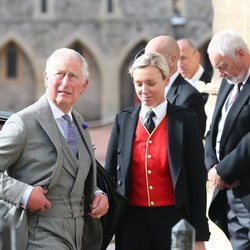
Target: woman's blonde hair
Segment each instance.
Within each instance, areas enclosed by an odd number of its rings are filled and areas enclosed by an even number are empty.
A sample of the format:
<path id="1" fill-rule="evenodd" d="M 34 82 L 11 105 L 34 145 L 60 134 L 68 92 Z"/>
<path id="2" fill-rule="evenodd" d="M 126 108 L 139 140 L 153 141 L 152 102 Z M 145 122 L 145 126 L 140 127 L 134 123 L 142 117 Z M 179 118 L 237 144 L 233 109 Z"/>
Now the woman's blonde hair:
<path id="1" fill-rule="evenodd" d="M 129 70 L 129 74 L 133 77 L 134 70 L 141 68 L 144 68 L 150 66 L 154 66 L 157 68 L 158 68 L 162 75 L 163 79 L 164 79 L 169 76 L 169 68 L 167 63 L 163 56 L 158 53 L 154 52 L 149 52 L 151 53 L 146 53 L 135 59 L 133 63 L 130 65 Z"/>

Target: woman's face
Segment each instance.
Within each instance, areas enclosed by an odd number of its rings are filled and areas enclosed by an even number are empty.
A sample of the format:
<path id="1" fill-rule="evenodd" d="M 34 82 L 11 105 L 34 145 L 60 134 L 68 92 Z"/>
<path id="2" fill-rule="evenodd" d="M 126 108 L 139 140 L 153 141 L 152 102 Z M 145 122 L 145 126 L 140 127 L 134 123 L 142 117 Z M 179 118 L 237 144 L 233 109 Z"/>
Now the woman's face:
<path id="1" fill-rule="evenodd" d="M 136 93 L 140 101 L 146 106 L 150 108 L 152 108 L 162 103 L 165 99 L 164 92 L 165 94 L 165 88 L 167 85 L 169 81 L 169 76 L 164 79 L 162 74 L 158 68 L 154 66 L 148 66 L 144 68 L 139 68 L 135 69 L 133 73 L 134 85 Z"/>

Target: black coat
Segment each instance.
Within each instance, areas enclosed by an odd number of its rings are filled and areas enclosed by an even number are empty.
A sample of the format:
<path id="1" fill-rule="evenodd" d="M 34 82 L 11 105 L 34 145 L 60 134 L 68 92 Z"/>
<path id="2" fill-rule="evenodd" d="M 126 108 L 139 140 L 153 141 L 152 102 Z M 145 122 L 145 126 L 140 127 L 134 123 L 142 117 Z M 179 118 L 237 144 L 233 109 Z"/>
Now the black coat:
<path id="1" fill-rule="evenodd" d="M 127 198 L 119 194 L 116 190 L 116 183 L 112 177 L 102 166 L 97 160 L 97 184 L 100 189 L 108 196 L 109 204 L 109 209 L 107 213 L 103 216 L 102 215 L 101 219 L 103 230 L 103 236 L 102 245 L 100 250 L 105 250 L 108 246 L 116 230 L 122 222 L 124 213 L 126 211 L 127 205 Z"/>
<path id="2" fill-rule="evenodd" d="M 225 122 L 220 144 L 219 154 L 220 152 L 220 159 L 217 158 L 215 149 L 216 143 L 216 139 L 222 108 L 225 101 L 233 86 L 232 84 L 228 84 L 225 78 L 221 84 L 221 85 L 218 95 L 212 120 L 211 129 L 208 133 L 205 148 L 205 162 L 208 169 L 217 163 L 217 172 L 226 183 L 230 184 L 239 178 L 240 184 L 237 188 L 242 201 L 250 212 L 250 141 L 250 79 L 249 77 L 246 83 L 228 113 Z M 226 216 L 227 210 L 226 191 L 215 189 L 209 210 L 209 216 L 223 231 L 228 236 L 227 220 Z"/>
<path id="3" fill-rule="evenodd" d="M 196 113 L 197 117 L 198 117 L 199 125 L 201 132 L 202 136 L 204 135 L 206 128 L 206 119 L 207 119 L 204 107 L 204 103 L 202 95 L 188 82 L 179 74 L 173 83 L 168 92 L 166 98 L 167 96 L 168 101 L 173 104 L 183 106 L 186 108 L 191 110 Z"/>
<path id="4" fill-rule="evenodd" d="M 204 70 L 204 71 L 199 80 L 199 81 L 203 81 L 205 84 L 210 83 L 211 83 L 212 75 L 212 73 L 208 71 Z M 209 96 L 207 93 L 202 93 L 201 92 L 205 105 L 207 101 Z"/>
<path id="5" fill-rule="evenodd" d="M 196 240 L 208 240 L 209 237 L 208 224 L 206 216 L 206 171 L 204 163 L 203 147 L 200 133 L 198 129 L 192 129 L 199 126 L 196 115 L 192 112 L 177 106 L 168 103 L 167 112 L 168 148 L 168 156 L 171 175 L 174 188 L 176 206 L 183 210 L 187 217 L 188 221 L 193 225 L 196 230 Z M 128 192 L 130 177 L 131 158 L 133 145 L 133 139 L 140 111 L 140 107 L 125 109 L 116 115 L 108 147 L 106 159 L 105 163 L 105 167 L 112 176 L 116 179 L 117 187 L 117 191 L 121 194 L 127 196 Z"/>

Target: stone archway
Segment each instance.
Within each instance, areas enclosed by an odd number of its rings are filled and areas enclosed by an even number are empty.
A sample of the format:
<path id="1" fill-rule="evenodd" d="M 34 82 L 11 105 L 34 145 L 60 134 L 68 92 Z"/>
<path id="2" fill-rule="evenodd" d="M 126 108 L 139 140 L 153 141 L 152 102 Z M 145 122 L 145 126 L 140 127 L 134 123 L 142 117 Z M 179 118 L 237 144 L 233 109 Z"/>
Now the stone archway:
<path id="1" fill-rule="evenodd" d="M 119 108 L 123 109 L 123 108 L 135 105 L 139 102 L 135 93 L 132 79 L 129 75 L 128 70 L 129 66 L 133 61 L 140 53 L 144 53 L 143 50 L 145 47 L 147 43 L 146 41 L 141 41 L 130 51 L 125 59 L 121 69 L 121 77 L 120 84 L 121 82 L 120 91 L 120 103 L 121 107 Z"/>
<path id="2" fill-rule="evenodd" d="M 0 51 L 0 89 L 1 87 L 0 96 L 0 109 L 12 112 L 16 112 L 31 104 L 35 101 L 36 97 L 36 74 L 33 69 L 34 67 L 25 51 L 19 43 L 13 39 L 10 39 L 1 46 Z M 9 66 L 15 68 L 15 74 L 9 75 L 8 71 Z M 10 49 L 12 52 L 12 58 L 10 58 Z"/>
<path id="3" fill-rule="evenodd" d="M 101 90 L 102 92 L 101 85 L 101 80 L 100 71 L 98 67 L 98 65 L 89 49 L 85 47 L 81 41 L 77 40 L 76 40 L 71 43 L 68 47 L 74 49 L 84 56 L 84 57 L 87 61 L 88 62 L 90 75 L 89 79 L 90 81 L 85 93 L 83 95 L 78 101 L 75 106 L 76 110 L 84 116 L 86 120 L 91 121 L 95 121 L 100 119 L 101 117 Z"/>

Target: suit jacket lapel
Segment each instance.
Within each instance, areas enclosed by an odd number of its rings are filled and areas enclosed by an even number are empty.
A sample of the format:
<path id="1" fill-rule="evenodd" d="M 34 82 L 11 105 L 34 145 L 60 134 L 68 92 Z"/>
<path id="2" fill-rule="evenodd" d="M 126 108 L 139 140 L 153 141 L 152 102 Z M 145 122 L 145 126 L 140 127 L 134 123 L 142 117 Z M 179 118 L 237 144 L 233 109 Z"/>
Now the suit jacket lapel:
<path id="1" fill-rule="evenodd" d="M 228 82 L 224 79 L 221 84 L 221 86 L 219 91 L 217 100 L 214 112 L 214 115 L 213 120 L 217 120 L 220 119 L 221 113 L 222 108 L 229 94 L 233 87 L 233 85 L 228 83 L 226 83 Z"/>
<path id="2" fill-rule="evenodd" d="M 37 120 L 48 136 L 52 143 L 55 147 L 58 155 L 57 158 L 56 166 L 57 166 L 54 170 L 49 186 L 53 186 L 60 172 L 60 168 L 62 164 L 62 154 L 60 141 L 61 141 L 58 133 L 58 129 L 56 123 L 50 121 L 54 121 L 54 119 L 50 108 L 47 99 L 48 98 L 44 95 L 45 96 L 41 97 L 37 103 L 38 108 L 37 112 L 35 116 Z"/>
<path id="3" fill-rule="evenodd" d="M 226 126 L 224 126 L 223 131 L 223 135 L 221 139 L 221 145 L 225 145 L 225 142 L 230 134 L 233 128 L 233 126 L 236 120 L 237 120 L 237 116 L 239 115 L 240 111 L 244 105 L 247 99 L 249 98 L 250 94 L 250 78 L 249 80 L 243 87 L 242 92 L 241 90 L 237 98 L 228 112 L 225 123 L 226 123 Z"/>
<path id="4" fill-rule="evenodd" d="M 82 118 L 77 112 L 73 110 L 72 114 L 79 131 L 81 137 L 88 151 L 92 158 L 93 159 L 94 159 L 93 148 L 93 144 L 92 146 L 91 140 L 89 134 L 87 129 L 86 131 L 87 126 Z"/>
<path id="5" fill-rule="evenodd" d="M 169 89 L 167 94 L 167 98 L 170 103 L 175 103 L 175 102 L 178 97 L 179 93 L 178 94 L 178 89 L 179 83 L 181 80 L 180 73 L 174 81 L 172 85 Z"/>
<path id="6" fill-rule="evenodd" d="M 183 159 L 182 158 L 183 153 L 177 153 L 180 149 L 179 145 L 182 145 L 183 137 L 183 123 L 181 122 L 177 119 L 175 119 L 174 112 L 174 107 L 169 103 L 168 102 L 167 109 L 167 121 L 168 141 L 168 153 L 169 165 L 173 184 L 174 188 L 176 186 L 178 178 L 180 174 Z"/>
<path id="7" fill-rule="evenodd" d="M 122 144 L 124 145 L 119 145 L 119 148 L 123 148 L 123 152 L 122 157 L 123 157 L 122 161 L 124 164 L 125 171 L 127 172 L 129 168 L 131 160 L 133 144 L 134 132 L 135 134 L 136 127 L 138 120 L 139 114 L 141 107 L 141 106 L 136 107 L 138 108 L 133 109 L 133 111 L 124 117 L 124 122 L 120 123 L 123 124 L 123 128 L 121 129 L 122 133 L 122 137 L 124 141 L 125 139 L 127 143 Z M 120 143 L 122 143 L 122 140 L 120 140 Z"/>

